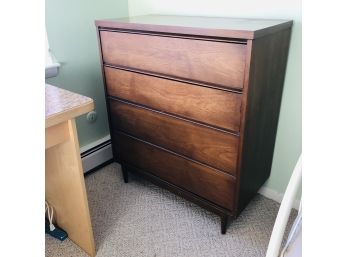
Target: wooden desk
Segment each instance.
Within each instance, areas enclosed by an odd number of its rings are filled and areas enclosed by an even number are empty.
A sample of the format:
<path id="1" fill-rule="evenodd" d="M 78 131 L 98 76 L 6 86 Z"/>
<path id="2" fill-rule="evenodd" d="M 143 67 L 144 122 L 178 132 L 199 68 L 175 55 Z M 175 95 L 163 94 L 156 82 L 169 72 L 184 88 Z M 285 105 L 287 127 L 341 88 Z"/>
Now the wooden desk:
<path id="1" fill-rule="evenodd" d="M 46 84 L 45 93 L 46 102 L 45 139 L 45 198 L 54 209 L 54 216 L 56 223 L 68 233 L 69 238 L 91 256 L 95 257 L 95 247 L 93 234 L 82 168 L 78 141 L 75 122 L 75 117 L 93 110 L 94 104 L 92 99 L 81 95 Z"/>

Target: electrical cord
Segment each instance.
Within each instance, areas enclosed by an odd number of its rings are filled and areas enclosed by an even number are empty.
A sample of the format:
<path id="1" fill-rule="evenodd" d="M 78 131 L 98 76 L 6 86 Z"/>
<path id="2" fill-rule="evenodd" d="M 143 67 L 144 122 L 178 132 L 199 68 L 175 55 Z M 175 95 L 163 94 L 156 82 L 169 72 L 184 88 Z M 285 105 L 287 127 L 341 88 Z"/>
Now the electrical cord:
<path id="1" fill-rule="evenodd" d="M 53 207 L 49 205 L 47 201 L 45 201 L 45 205 L 46 207 L 45 212 L 47 212 L 48 219 L 49 221 L 49 225 L 50 231 L 56 230 L 55 229 L 55 227 L 52 221 L 53 221 L 53 213 L 54 215 Z"/>

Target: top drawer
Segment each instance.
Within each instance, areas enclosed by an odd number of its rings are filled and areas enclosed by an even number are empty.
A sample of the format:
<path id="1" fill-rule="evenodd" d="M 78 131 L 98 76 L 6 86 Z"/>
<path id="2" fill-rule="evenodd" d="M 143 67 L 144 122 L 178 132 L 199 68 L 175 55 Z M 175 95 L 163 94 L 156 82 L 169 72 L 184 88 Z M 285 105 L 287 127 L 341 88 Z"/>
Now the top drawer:
<path id="1" fill-rule="evenodd" d="M 104 31 L 100 31 L 101 45 L 104 63 L 113 64 L 119 66 L 133 68 L 200 82 L 222 86 L 228 88 L 243 88 L 243 82 L 245 65 L 246 45 L 233 43 L 208 41 L 191 39 L 168 37 L 138 34 Z"/>

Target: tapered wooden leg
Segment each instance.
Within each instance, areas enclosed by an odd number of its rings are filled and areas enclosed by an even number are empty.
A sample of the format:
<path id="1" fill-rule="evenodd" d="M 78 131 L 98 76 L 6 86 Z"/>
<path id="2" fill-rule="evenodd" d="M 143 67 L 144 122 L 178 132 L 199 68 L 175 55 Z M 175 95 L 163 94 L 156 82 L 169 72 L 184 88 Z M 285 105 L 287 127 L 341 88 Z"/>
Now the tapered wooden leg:
<path id="1" fill-rule="evenodd" d="M 221 218 L 221 234 L 226 234 L 226 231 L 228 223 L 229 217 L 226 215 L 222 215 Z"/>
<path id="2" fill-rule="evenodd" d="M 124 182 L 127 183 L 128 183 L 128 172 L 124 166 L 122 164 L 121 166 L 122 171 Z"/>

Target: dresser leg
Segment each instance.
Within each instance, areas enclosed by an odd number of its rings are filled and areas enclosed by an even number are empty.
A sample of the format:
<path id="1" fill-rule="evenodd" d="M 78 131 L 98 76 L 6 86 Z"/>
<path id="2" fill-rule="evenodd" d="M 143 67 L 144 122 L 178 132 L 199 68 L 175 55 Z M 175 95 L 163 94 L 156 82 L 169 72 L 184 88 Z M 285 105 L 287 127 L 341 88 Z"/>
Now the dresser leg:
<path id="1" fill-rule="evenodd" d="M 128 183 L 128 172 L 124 166 L 122 165 L 121 164 L 122 175 L 123 173 L 123 178 L 125 183 Z"/>
<path id="2" fill-rule="evenodd" d="M 226 230 L 227 228 L 229 218 L 228 215 L 222 215 L 221 218 L 221 234 L 226 234 Z"/>

